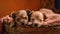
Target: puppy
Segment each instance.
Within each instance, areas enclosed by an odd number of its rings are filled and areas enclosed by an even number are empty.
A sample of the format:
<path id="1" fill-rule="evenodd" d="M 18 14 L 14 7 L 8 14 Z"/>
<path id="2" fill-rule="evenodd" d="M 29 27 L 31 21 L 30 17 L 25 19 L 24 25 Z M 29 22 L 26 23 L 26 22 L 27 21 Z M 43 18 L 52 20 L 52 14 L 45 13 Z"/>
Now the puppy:
<path id="1" fill-rule="evenodd" d="M 18 25 L 23 25 L 23 26 L 27 24 L 28 20 L 28 16 L 26 10 L 19 10 L 16 14 L 16 16 L 15 21 L 16 21 Z"/>
<path id="2" fill-rule="evenodd" d="M 8 26 L 12 27 L 14 22 L 13 18 L 9 17 L 9 15 L 6 16 L 2 18 L 4 25 L 10 25 Z"/>
<path id="3" fill-rule="evenodd" d="M 52 10 L 48 9 L 43 9 L 45 8 L 41 9 L 40 8 L 40 12 L 44 14 L 46 17 L 47 18 L 43 20 L 45 20 L 44 24 L 43 22 L 42 25 L 45 25 L 53 26 L 53 24 L 57 23 L 53 20 L 56 20 L 57 22 L 57 18 L 60 18 L 58 14 L 55 14 Z M 52 25 L 51 25 L 51 24 L 52 24 Z"/>
<path id="4" fill-rule="evenodd" d="M 42 13 L 38 11 L 34 11 L 36 12 L 32 11 L 33 13 L 31 15 L 31 20 L 33 27 L 40 27 L 41 26 L 41 22 L 45 21 L 44 20 L 44 16 L 43 13 Z"/>
<path id="5" fill-rule="evenodd" d="M 8 15 L 6 16 L 5 16 L 2 18 L 3 22 L 3 26 L 5 31 L 10 34 L 13 34 L 11 33 L 15 34 L 16 28 L 15 23 L 13 18 Z"/>

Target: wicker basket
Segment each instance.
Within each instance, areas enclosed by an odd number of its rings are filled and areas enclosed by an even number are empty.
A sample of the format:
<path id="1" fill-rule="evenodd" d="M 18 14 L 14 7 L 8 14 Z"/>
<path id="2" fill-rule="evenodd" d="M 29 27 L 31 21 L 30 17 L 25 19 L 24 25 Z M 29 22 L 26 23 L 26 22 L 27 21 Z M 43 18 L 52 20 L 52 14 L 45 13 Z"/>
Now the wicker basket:
<path id="1" fill-rule="evenodd" d="M 8 26 L 10 25 L 5 25 L 6 32 L 9 34 L 60 34 L 60 28 L 49 27 L 45 27 L 35 28 L 27 26 L 22 26 L 12 27 L 12 28 Z"/>

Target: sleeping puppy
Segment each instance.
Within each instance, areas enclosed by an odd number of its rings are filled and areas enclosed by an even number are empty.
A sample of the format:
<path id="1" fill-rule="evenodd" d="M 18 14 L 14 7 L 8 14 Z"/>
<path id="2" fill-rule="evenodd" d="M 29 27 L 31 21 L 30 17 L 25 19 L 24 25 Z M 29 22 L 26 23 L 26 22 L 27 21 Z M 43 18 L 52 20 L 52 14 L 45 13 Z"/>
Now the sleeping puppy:
<path id="1" fill-rule="evenodd" d="M 26 10 L 20 10 L 16 13 L 16 17 L 15 20 L 18 25 L 23 25 L 23 26 L 27 24 L 28 20 L 28 16 Z"/>
<path id="2" fill-rule="evenodd" d="M 44 9 L 40 9 L 40 12 L 44 14 L 46 17 L 47 18 L 43 20 L 45 20 L 44 24 L 43 22 L 42 25 L 46 25 L 53 26 L 48 24 L 53 23 L 54 25 L 54 19 L 57 19 L 57 14 L 55 14 L 52 10 L 43 8 Z M 59 17 L 58 16 L 58 18 L 59 18 Z M 50 22 L 50 20 L 51 20 L 51 21 Z"/>
<path id="3" fill-rule="evenodd" d="M 14 22 L 13 18 L 9 17 L 9 15 L 6 16 L 2 18 L 4 25 L 10 25 L 8 26 L 12 27 Z"/>
<path id="4" fill-rule="evenodd" d="M 41 26 L 41 22 L 45 21 L 44 20 L 44 16 L 43 13 L 42 13 L 38 11 L 34 11 L 36 12 L 32 11 L 33 13 L 31 15 L 31 20 L 33 27 L 40 27 Z"/>
<path id="5" fill-rule="evenodd" d="M 12 33 L 15 34 L 16 28 L 14 20 L 11 16 L 7 15 L 8 16 L 5 16 L 1 19 L 3 19 L 3 25 L 4 29 L 7 33 L 12 34 Z"/>

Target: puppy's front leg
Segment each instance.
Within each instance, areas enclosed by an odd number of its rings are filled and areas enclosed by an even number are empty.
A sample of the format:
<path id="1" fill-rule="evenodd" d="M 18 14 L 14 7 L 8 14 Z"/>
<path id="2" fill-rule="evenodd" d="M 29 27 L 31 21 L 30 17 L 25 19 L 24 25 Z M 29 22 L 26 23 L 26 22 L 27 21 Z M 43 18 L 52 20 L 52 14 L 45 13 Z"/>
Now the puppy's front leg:
<path id="1" fill-rule="evenodd" d="M 12 27 L 16 26 L 16 23 L 14 22 L 12 23 L 10 23 L 10 27 Z"/>

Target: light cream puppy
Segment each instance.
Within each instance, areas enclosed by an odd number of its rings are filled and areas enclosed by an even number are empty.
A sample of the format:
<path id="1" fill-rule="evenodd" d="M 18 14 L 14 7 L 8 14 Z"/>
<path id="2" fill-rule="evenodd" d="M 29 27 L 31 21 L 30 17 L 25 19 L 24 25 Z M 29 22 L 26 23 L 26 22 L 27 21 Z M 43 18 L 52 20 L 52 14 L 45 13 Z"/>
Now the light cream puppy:
<path id="1" fill-rule="evenodd" d="M 40 27 L 41 26 L 41 22 L 45 21 L 44 20 L 44 16 L 43 13 L 42 13 L 38 11 L 31 11 L 33 12 L 31 16 L 31 20 L 33 27 Z"/>

